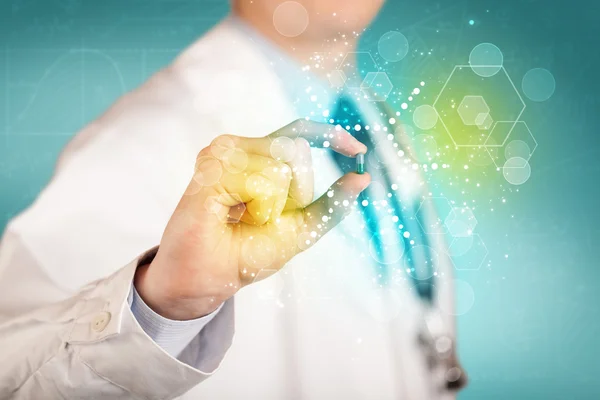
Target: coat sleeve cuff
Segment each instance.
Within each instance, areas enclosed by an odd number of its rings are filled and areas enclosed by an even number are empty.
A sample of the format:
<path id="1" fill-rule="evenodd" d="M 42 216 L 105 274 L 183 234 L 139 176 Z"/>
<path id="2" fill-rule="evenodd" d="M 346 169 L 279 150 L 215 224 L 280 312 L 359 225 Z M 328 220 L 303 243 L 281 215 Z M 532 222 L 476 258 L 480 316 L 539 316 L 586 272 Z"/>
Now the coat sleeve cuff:
<path id="1" fill-rule="evenodd" d="M 158 314 L 147 305 L 137 291 L 133 283 L 128 298 L 128 302 L 134 317 L 146 334 L 158 345 L 166 351 L 172 356 L 177 357 L 183 349 L 187 347 L 195 336 L 207 325 L 222 308 L 222 304 L 213 312 L 205 316 L 195 319 L 182 321 L 168 319 Z"/>
<path id="2" fill-rule="evenodd" d="M 152 259 L 158 248 L 154 248 L 106 279 L 100 282 L 88 293 L 67 340 L 68 345 L 74 346 L 79 358 L 103 378 L 132 392 L 149 398 L 173 398 L 185 393 L 215 372 L 231 345 L 234 332 L 234 314 L 233 299 L 227 300 L 221 308 L 191 340 L 177 358 L 172 356 L 146 333 L 134 316 L 127 302 L 136 268 Z"/>

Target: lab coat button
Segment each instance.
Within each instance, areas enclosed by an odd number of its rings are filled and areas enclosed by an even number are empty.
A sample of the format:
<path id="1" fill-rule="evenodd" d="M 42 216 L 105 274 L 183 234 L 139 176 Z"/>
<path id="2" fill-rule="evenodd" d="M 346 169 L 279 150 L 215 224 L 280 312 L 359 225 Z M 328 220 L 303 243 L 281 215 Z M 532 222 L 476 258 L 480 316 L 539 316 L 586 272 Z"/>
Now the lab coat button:
<path id="1" fill-rule="evenodd" d="M 96 332 L 102 332 L 106 327 L 110 321 L 111 317 L 110 313 L 105 311 L 96 315 L 93 319 L 91 325 L 91 329 Z"/>

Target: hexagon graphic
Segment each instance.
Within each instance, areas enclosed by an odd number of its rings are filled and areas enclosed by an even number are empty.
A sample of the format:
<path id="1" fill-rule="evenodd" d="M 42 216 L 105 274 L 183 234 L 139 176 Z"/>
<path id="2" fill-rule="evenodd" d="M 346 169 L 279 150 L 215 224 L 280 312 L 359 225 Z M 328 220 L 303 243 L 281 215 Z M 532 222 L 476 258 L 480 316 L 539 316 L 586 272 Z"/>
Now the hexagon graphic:
<path id="1" fill-rule="evenodd" d="M 489 114 L 490 110 L 485 100 L 482 96 L 465 96 L 458 107 L 458 113 L 460 117 L 465 125 L 479 125 L 478 121 L 482 116 L 481 123 Z"/>
<path id="2" fill-rule="evenodd" d="M 467 237 L 458 237 L 453 240 L 449 247 L 448 252 L 454 265 L 456 270 L 479 270 L 489 254 L 487 247 L 481 238 L 478 234 L 474 234 Z"/>
<path id="3" fill-rule="evenodd" d="M 516 157 L 529 161 L 538 146 L 538 143 L 526 122 L 522 121 L 497 121 L 489 136 L 484 144 L 486 150 L 497 168 L 502 168 L 508 159 Z"/>
<path id="4" fill-rule="evenodd" d="M 433 105 L 446 132 L 456 147 L 474 147 L 479 146 L 487 140 L 497 123 L 494 121 L 518 121 L 525 108 L 525 104 L 521 96 L 504 67 L 497 73 L 489 77 L 478 76 L 469 65 L 457 65 L 453 69 L 435 100 Z"/>
<path id="5" fill-rule="evenodd" d="M 424 233 L 429 234 L 446 234 L 448 231 L 445 223 L 444 222 L 447 217 L 452 210 L 452 206 L 446 197 L 427 197 L 422 200 L 417 209 L 416 212 L 417 221 Z M 429 217 L 434 215 L 437 217 Z"/>
<path id="6" fill-rule="evenodd" d="M 333 88 L 339 89 L 343 88 L 347 79 L 343 71 L 341 70 L 333 70 L 328 74 L 328 78 L 330 83 L 330 86 Z"/>
<path id="7" fill-rule="evenodd" d="M 471 236 L 478 222 L 470 208 L 466 207 L 453 207 L 445 220 L 445 224 L 448 230 L 453 237 L 460 237 Z"/>
<path id="8" fill-rule="evenodd" d="M 476 118 L 475 123 L 481 131 L 482 130 L 488 130 L 493 127 L 493 122 L 494 122 L 490 114 L 488 113 L 482 113 Z"/>
<path id="9" fill-rule="evenodd" d="M 360 89 L 364 77 L 371 72 L 377 72 L 379 69 L 377 64 L 369 52 L 348 52 L 337 69 L 342 71 L 346 78 L 345 84 L 348 89 Z"/>
<path id="10" fill-rule="evenodd" d="M 366 99 L 370 101 L 385 101 L 388 97 L 393 88 L 393 85 L 386 72 L 369 72 L 361 84 L 360 87 Z"/>

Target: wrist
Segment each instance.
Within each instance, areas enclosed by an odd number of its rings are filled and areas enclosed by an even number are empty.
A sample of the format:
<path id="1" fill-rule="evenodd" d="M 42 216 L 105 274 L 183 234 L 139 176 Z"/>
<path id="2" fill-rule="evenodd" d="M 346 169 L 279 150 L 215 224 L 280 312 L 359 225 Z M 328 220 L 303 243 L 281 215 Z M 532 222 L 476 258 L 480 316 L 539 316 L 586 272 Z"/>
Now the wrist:
<path id="1" fill-rule="evenodd" d="M 190 320 L 203 317 L 215 311 L 224 301 L 217 298 L 208 296 L 204 297 L 200 296 L 192 298 L 182 295 L 175 290 L 169 289 L 169 285 L 163 280 L 157 279 L 156 275 L 152 271 L 151 264 L 146 264 L 137 268 L 134 279 L 134 286 L 139 295 L 148 307 L 149 307 L 156 313 L 165 318 L 173 320 Z"/>

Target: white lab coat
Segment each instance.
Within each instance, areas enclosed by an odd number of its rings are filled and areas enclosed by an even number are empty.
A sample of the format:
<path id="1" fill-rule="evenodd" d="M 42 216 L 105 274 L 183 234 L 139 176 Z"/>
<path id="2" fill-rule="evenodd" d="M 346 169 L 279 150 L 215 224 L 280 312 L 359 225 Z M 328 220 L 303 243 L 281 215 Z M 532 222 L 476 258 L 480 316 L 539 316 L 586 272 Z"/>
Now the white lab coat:
<path id="1" fill-rule="evenodd" d="M 196 154 L 216 136 L 225 133 L 260 137 L 297 118 L 267 60 L 243 34 L 223 23 L 182 53 L 173 63 L 136 90 L 122 97 L 109 111 L 85 128 L 66 148 L 60 158 L 53 179 L 28 209 L 9 223 L 0 248 L 0 398 L 35 399 L 73 398 L 204 399 L 421 399 L 454 397 L 439 391 L 439 372 L 429 372 L 416 338 L 423 321 L 423 306 L 408 286 L 378 291 L 372 280 L 373 271 L 363 251 L 346 240 L 340 233 L 361 221 L 354 214 L 312 248 L 291 261 L 280 274 L 246 288 L 229 301 L 177 360 L 166 353 L 140 329 L 126 302 L 139 255 L 157 245 L 168 220 L 191 177 Z M 436 236 L 432 245 L 440 256 L 436 271 L 448 279 L 438 279 L 438 302 L 444 333 L 453 337 L 451 265 L 442 236 Z M 315 149 L 315 168 L 318 172 L 317 196 L 340 174 L 328 157 Z M 392 172 L 396 164 L 388 159 Z"/>

